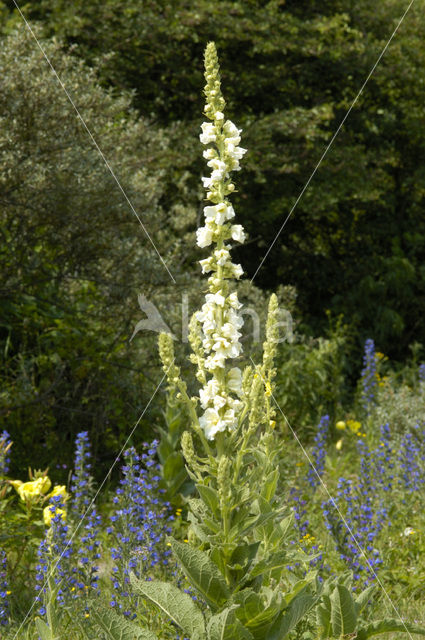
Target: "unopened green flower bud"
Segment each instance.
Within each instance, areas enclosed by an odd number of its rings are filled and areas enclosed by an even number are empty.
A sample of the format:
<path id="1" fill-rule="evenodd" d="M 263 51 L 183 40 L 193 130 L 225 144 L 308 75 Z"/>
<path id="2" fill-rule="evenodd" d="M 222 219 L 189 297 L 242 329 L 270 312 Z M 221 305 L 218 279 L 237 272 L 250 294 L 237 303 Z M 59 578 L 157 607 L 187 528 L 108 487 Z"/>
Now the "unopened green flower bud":
<path id="1" fill-rule="evenodd" d="M 217 477 L 218 491 L 220 502 L 221 507 L 225 506 L 228 502 L 231 496 L 231 461 L 225 456 L 221 456 L 219 461 L 217 473 Z"/>
<path id="2" fill-rule="evenodd" d="M 189 467 L 193 466 L 195 462 L 195 454 L 193 442 L 191 434 L 187 431 L 184 431 L 181 437 L 181 446 L 184 457 Z"/>

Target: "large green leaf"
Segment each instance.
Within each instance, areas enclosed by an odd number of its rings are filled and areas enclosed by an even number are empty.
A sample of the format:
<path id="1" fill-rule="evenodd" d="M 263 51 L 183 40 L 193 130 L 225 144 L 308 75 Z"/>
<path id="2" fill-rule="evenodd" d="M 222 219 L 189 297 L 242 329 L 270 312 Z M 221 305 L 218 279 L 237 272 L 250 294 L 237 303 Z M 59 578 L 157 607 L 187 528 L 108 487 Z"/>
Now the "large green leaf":
<path id="1" fill-rule="evenodd" d="M 278 603 L 274 597 L 267 598 L 268 602 L 257 593 L 251 589 L 246 589 L 239 592 L 232 597 L 232 602 L 238 605 L 236 615 L 243 624 L 256 638 L 258 635 L 258 631 L 266 630 L 276 617 L 280 609 L 280 602 Z M 259 637 L 265 637 L 261 632 Z"/>
<path id="2" fill-rule="evenodd" d="M 42 640 L 59 640 L 59 637 L 54 637 L 51 630 L 47 624 L 41 619 L 36 617 L 35 621 L 36 627 L 39 634 Z"/>
<path id="3" fill-rule="evenodd" d="M 91 616 L 100 628 L 106 633 L 107 640 L 158 640 L 156 635 L 147 629 L 143 628 L 110 610 L 106 610 L 98 611 L 94 608 L 91 612 Z"/>
<path id="4" fill-rule="evenodd" d="M 173 585 L 165 582 L 140 580 L 131 574 L 130 580 L 133 589 L 137 594 L 147 598 L 156 605 L 178 626 L 192 639 L 205 637 L 205 625 L 203 615 L 201 611 L 189 595 L 181 591 Z"/>
<path id="5" fill-rule="evenodd" d="M 182 454 L 179 452 L 173 452 L 168 456 L 163 465 L 163 476 L 165 480 L 170 481 L 179 473 L 183 470 L 185 472 L 184 462 Z"/>
<path id="6" fill-rule="evenodd" d="M 190 582 L 202 595 L 214 611 L 222 607 L 230 597 L 230 593 L 224 578 L 217 567 L 207 555 L 207 554 L 187 544 L 179 542 L 172 538 L 170 538 L 172 550 L 183 570 Z"/>
<path id="7" fill-rule="evenodd" d="M 291 602 L 289 606 L 277 619 L 270 630 L 267 636 L 267 640 L 283 640 L 296 626 L 304 617 L 315 604 L 318 600 L 317 596 L 302 593 L 296 596 Z"/>
<path id="8" fill-rule="evenodd" d="M 207 634 L 208 640 L 253 640 L 253 637 L 250 632 L 246 629 L 244 627 L 235 615 L 235 609 L 237 609 L 237 605 L 233 605 L 228 607 L 219 613 L 211 617 L 207 626 Z"/>
<path id="9" fill-rule="evenodd" d="M 337 584 L 330 596 L 331 608 L 331 618 L 332 634 L 337 637 L 339 637 L 356 632 L 357 622 L 357 615 L 354 600 L 349 590 L 343 585 Z"/>
<path id="10" fill-rule="evenodd" d="M 216 490 L 209 486 L 200 484 L 197 484 L 196 487 L 203 501 L 209 508 L 214 515 L 214 516 L 218 517 L 220 512 L 219 498 L 218 493 Z"/>
<path id="11" fill-rule="evenodd" d="M 254 566 L 250 572 L 249 577 L 251 579 L 263 574 L 269 571 L 286 566 L 288 562 L 288 556 L 286 552 L 277 552 L 261 560 Z"/>
<path id="12" fill-rule="evenodd" d="M 273 471 L 268 474 L 264 480 L 261 490 L 261 495 L 266 501 L 270 502 L 274 496 L 276 489 L 279 476 L 279 471 L 277 467 Z"/>
<path id="13" fill-rule="evenodd" d="M 359 594 L 355 599 L 355 603 L 357 615 L 361 612 L 368 602 L 372 594 L 376 590 L 376 585 L 371 585 Z"/>
<path id="14" fill-rule="evenodd" d="M 425 636 L 425 629 L 416 625 L 407 622 L 403 623 L 401 620 L 390 619 L 386 620 L 382 620 L 371 623 L 364 627 L 358 630 L 356 640 L 366 640 L 375 635 L 392 632 L 402 632 L 412 634 L 416 634 Z"/>
<path id="15" fill-rule="evenodd" d="M 321 638 L 328 638 L 331 632 L 331 603 L 329 595 L 323 593 L 321 600 L 316 609 L 316 622 L 319 633 Z"/>

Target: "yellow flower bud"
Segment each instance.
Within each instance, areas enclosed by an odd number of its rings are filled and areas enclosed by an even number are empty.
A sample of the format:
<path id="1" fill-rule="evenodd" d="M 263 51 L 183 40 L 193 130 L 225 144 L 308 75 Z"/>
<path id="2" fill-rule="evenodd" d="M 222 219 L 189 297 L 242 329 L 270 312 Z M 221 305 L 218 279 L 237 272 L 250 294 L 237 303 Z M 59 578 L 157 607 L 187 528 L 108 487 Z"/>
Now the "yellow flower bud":
<path id="1" fill-rule="evenodd" d="M 345 430 L 346 426 L 346 423 L 343 421 L 338 421 L 335 426 L 336 426 L 336 429 L 341 430 Z"/>
<path id="2" fill-rule="evenodd" d="M 335 446 L 338 451 L 340 451 L 342 447 L 343 440 L 341 437 L 340 441 L 339 439 Z"/>

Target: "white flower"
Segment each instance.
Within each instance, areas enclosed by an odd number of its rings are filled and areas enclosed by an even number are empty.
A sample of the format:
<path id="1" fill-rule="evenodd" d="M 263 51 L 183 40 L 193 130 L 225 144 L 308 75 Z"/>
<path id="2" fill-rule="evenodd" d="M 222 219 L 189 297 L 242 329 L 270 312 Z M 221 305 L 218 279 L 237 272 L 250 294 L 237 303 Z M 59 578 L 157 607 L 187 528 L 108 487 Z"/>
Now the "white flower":
<path id="1" fill-rule="evenodd" d="M 228 409 L 224 414 L 222 421 L 228 428 L 235 428 L 237 425 L 237 419 L 235 415 L 235 413 L 233 409 Z"/>
<path id="2" fill-rule="evenodd" d="M 237 342 L 238 338 L 241 337 L 241 333 L 238 332 L 234 325 L 229 322 L 227 322 L 222 326 L 221 331 L 221 335 L 225 338 L 229 339 L 233 342 Z"/>
<path id="3" fill-rule="evenodd" d="M 207 303 L 211 304 L 215 304 L 221 307 L 224 307 L 225 301 L 226 300 L 223 295 L 219 292 L 218 292 L 214 294 L 207 294 L 205 297 Z"/>
<path id="4" fill-rule="evenodd" d="M 215 141 L 216 139 L 216 135 L 214 125 L 211 123 L 204 122 L 201 126 L 202 130 L 202 134 L 200 134 L 200 140 L 202 144 L 208 144 Z"/>
<path id="5" fill-rule="evenodd" d="M 247 152 L 247 150 L 234 144 L 231 138 L 226 138 L 224 142 L 225 146 L 226 153 L 233 159 L 238 161 L 242 159 L 243 155 Z"/>
<path id="6" fill-rule="evenodd" d="M 232 276 L 238 279 L 244 274 L 243 269 L 241 265 L 239 264 L 233 264 L 233 262 L 231 266 L 232 268 Z"/>
<path id="7" fill-rule="evenodd" d="M 205 410 L 208 406 L 208 405 L 214 398 L 218 393 L 219 389 L 219 385 L 217 380 L 213 379 L 209 380 L 205 386 L 199 392 L 201 405 Z"/>
<path id="8" fill-rule="evenodd" d="M 207 166 L 208 166 L 215 170 L 220 171 L 223 176 L 225 172 L 227 167 L 226 168 L 226 163 L 221 160 L 220 159 L 215 157 L 210 160 L 207 164 Z"/>
<path id="9" fill-rule="evenodd" d="M 242 374 L 241 370 L 237 367 L 232 367 L 229 371 L 227 375 L 227 388 L 232 392 L 238 395 L 242 395 Z"/>
<path id="10" fill-rule="evenodd" d="M 217 153 L 214 148 L 209 148 L 203 151 L 203 156 L 204 158 L 209 160 L 213 158 L 217 157 Z"/>
<path id="11" fill-rule="evenodd" d="M 233 122 L 229 120 L 228 120 L 224 123 L 223 127 L 223 131 L 226 137 L 240 137 L 239 135 L 242 131 L 242 129 L 239 130 Z"/>
<path id="12" fill-rule="evenodd" d="M 211 184 L 217 183 L 221 181 L 226 175 L 227 177 L 227 172 L 225 171 L 226 167 L 226 165 L 224 165 L 224 169 L 216 169 L 212 171 L 210 181 L 211 179 Z"/>
<path id="13" fill-rule="evenodd" d="M 214 115 L 215 119 L 219 121 L 224 120 L 224 114 L 222 112 L 218 111 L 216 111 Z"/>
<path id="14" fill-rule="evenodd" d="M 240 329 L 243 325 L 243 320 L 241 316 L 234 310 L 232 309 L 228 309 L 225 315 L 226 317 L 226 321 L 232 324 L 237 328 L 235 329 Z"/>
<path id="15" fill-rule="evenodd" d="M 227 209 L 226 204 L 222 203 L 214 206 L 208 206 L 204 207 L 204 214 L 206 219 L 214 221 L 218 225 L 222 225 L 226 219 L 226 213 Z"/>
<path id="16" fill-rule="evenodd" d="M 234 309 L 238 309 L 242 307 L 242 305 L 239 301 L 236 292 L 232 292 L 227 298 L 227 301 L 230 306 Z"/>
<path id="17" fill-rule="evenodd" d="M 232 225 L 231 228 L 231 235 L 232 239 L 238 242 L 243 243 L 245 240 L 245 234 L 242 225 Z"/>
<path id="18" fill-rule="evenodd" d="M 199 261 L 199 265 L 200 264 L 202 269 L 202 273 L 207 273 L 211 271 L 212 269 L 212 258 L 210 257 Z"/>
<path id="19" fill-rule="evenodd" d="M 218 413 L 215 409 L 207 408 L 203 416 L 200 417 L 199 421 L 200 425 L 204 432 L 208 440 L 213 440 L 216 434 L 219 432 L 226 431 L 227 425 L 220 417 Z"/>
<path id="20" fill-rule="evenodd" d="M 224 248 L 223 249 L 214 251 L 214 257 L 216 261 L 219 266 L 224 266 L 229 260 L 230 262 L 230 254 L 228 250 L 229 249 Z"/>
<path id="21" fill-rule="evenodd" d="M 209 371 L 213 371 L 218 368 L 225 368 L 225 361 L 228 356 L 224 350 L 220 350 L 211 355 L 206 358 L 205 363 L 205 368 Z"/>
<path id="22" fill-rule="evenodd" d="M 213 237 L 213 232 L 211 228 L 207 226 L 203 227 L 199 227 L 196 232 L 197 239 L 197 243 L 199 247 L 203 248 L 211 245 Z"/>

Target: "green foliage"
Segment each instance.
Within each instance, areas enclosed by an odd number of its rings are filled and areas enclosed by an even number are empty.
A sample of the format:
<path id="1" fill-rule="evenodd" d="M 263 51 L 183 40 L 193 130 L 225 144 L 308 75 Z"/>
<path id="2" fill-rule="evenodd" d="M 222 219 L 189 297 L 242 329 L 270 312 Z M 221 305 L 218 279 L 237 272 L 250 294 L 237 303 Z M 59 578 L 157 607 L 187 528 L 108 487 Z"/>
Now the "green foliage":
<path id="1" fill-rule="evenodd" d="M 152 358 L 154 333 L 145 334 L 142 350 L 128 342 L 135 319 L 135 292 L 142 287 L 146 297 L 154 297 L 159 309 L 176 305 L 179 294 L 105 164 L 47 64 L 42 63 L 32 38 L 21 28 L 2 38 L 0 58 L 0 159 L 3 169 L 0 180 L 0 269 L 2 273 L 0 343 L 1 371 L 0 414 L 15 443 L 14 463 L 21 471 L 30 464 L 48 465 L 54 453 L 57 464 L 70 460 L 72 442 L 82 423 L 91 433 L 95 456 L 101 451 L 95 473 L 100 475 L 103 465 L 110 466 L 122 434 L 128 432 L 128 421 L 138 418 L 156 384 L 149 379 L 157 369 Z M 174 250 L 181 252 L 182 240 L 174 241 L 165 224 L 168 217 L 161 204 L 165 186 L 161 182 L 161 164 L 168 152 L 168 138 L 156 125 L 131 110 L 129 94 L 114 97 L 99 86 L 95 71 L 63 51 L 57 42 L 41 42 L 61 79 L 74 95 L 79 111 L 143 222 L 149 213 L 149 231 L 161 253 L 166 251 L 171 263 Z M 151 411 L 151 420 L 141 423 L 142 430 L 151 432 L 156 411 Z M 168 322 L 176 316 L 168 312 Z M 173 269 L 177 278 L 179 269 L 177 265 Z"/>
<path id="2" fill-rule="evenodd" d="M 94 609 L 91 615 L 102 631 L 106 634 L 105 637 L 108 640 L 157 640 L 157 636 L 153 633 L 145 629 L 140 628 L 140 626 L 116 614 L 114 611 L 106 610 L 97 611 Z M 92 639 L 91 634 L 85 637 Z"/>
<path id="3" fill-rule="evenodd" d="M 164 413 L 165 428 L 159 426 L 160 442 L 157 450 L 161 468 L 162 476 L 166 491 L 165 498 L 174 505 L 179 506 L 183 504 L 181 496 L 193 493 L 194 487 L 188 476 L 185 466 L 184 459 L 180 449 L 180 439 L 187 423 L 188 418 L 183 408 L 180 404 L 176 403 L 168 395 L 166 409 Z"/>
<path id="4" fill-rule="evenodd" d="M 169 181 L 164 204 L 170 209 L 175 206 L 176 187 L 181 208 L 194 211 L 197 186 L 195 175 L 200 172 L 195 134 L 199 126 L 202 49 L 210 38 L 217 42 L 224 70 L 223 80 L 232 112 L 245 131 L 247 148 L 246 169 L 240 180 L 246 226 L 252 237 L 251 243 L 239 251 L 251 276 L 278 232 L 406 8 L 403 0 L 383 0 L 376 11 L 367 1 L 335 0 L 324 3 L 310 2 L 202 0 L 192 6 L 181 0 L 147 3 L 141 12 L 139 0 L 46 1 L 27 2 L 25 8 L 30 20 L 39 20 L 45 34 L 54 34 L 75 45 L 74 56 L 100 65 L 102 82 L 116 89 L 134 89 L 133 103 L 142 115 L 153 113 L 168 131 L 176 150 L 166 162 L 179 166 L 180 177 Z M 283 280 L 297 287 L 302 314 L 316 335 L 326 327 L 325 308 L 343 316 L 360 332 L 359 341 L 372 334 L 381 348 L 392 356 L 405 356 L 412 336 L 425 343 L 425 329 L 421 305 L 425 274 L 422 263 L 425 236 L 422 193 L 425 138 L 422 122 L 425 20 L 419 6 L 414 3 L 400 28 L 256 278 L 263 287 L 274 288 Z"/>
<path id="5" fill-rule="evenodd" d="M 134 589 L 137 594 L 147 598 L 186 633 L 195 640 L 200 640 L 205 633 L 204 619 L 199 607 L 195 604 L 190 596 L 182 592 L 176 587 L 169 583 L 156 581 L 154 582 L 139 580 L 133 574 L 131 577 L 131 583 Z"/>
<path id="6" fill-rule="evenodd" d="M 335 327 L 330 329 L 328 338 L 310 339 L 297 332 L 293 341 L 285 341 L 280 347 L 277 365 L 277 383 L 276 398 L 290 424 L 300 435 L 316 426 L 322 415 L 329 414 L 332 423 L 347 400 L 347 353 L 351 345 L 348 331 L 339 320 Z"/>

